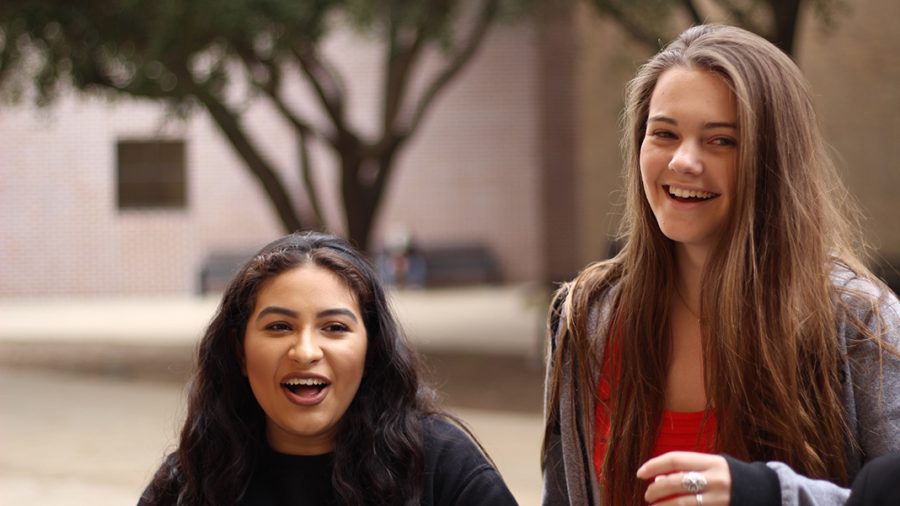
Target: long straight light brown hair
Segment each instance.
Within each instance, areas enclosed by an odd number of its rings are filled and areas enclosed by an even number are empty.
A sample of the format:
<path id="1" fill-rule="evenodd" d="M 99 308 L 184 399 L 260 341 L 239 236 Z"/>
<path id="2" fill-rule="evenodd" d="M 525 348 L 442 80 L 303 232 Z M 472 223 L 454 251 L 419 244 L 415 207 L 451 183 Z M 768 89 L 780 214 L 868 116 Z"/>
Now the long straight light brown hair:
<path id="1" fill-rule="evenodd" d="M 565 288 L 562 323 L 548 378 L 549 408 L 545 444 L 555 423 L 571 423 L 557 419 L 563 356 L 573 361 L 579 410 L 595 404 L 599 368 L 596 338 L 587 327 L 588 312 L 604 289 L 617 284 L 614 306 L 621 328 L 619 374 L 609 406 L 612 437 L 601 466 L 601 491 L 607 505 L 641 504 L 644 487 L 635 477 L 636 469 L 650 456 L 661 418 L 670 351 L 669 303 L 675 281 L 674 243 L 661 233 L 640 182 L 639 151 L 644 138 L 651 95 L 661 74 L 676 67 L 708 71 L 724 79 L 736 97 L 738 130 L 737 194 L 722 237 L 709 258 L 701 282 L 701 326 L 707 406 L 717 417 L 715 449 L 743 460 L 780 460 L 805 475 L 846 484 L 845 442 L 848 438 L 841 399 L 840 352 L 837 337 L 838 319 L 849 316 L 829 276 L 837 262 L 865 278 L 874 279 L 850 247 L 862 244 L 856 236 L 855 211 L 836 171 L 820 133 L 807 84 L 796 65 L 771 43 L 742 29 L 717 25 L 692 27 L 643 66 L 627 87 L 623 149 L 625 156 L 626 205 L 620 238 L 624 247 L 614 259 L 589 266 Z M 852 322 L 866 337 L 874 337 L 857 318 Z M 874 301 L 861 301 L 877 313 Z"/>

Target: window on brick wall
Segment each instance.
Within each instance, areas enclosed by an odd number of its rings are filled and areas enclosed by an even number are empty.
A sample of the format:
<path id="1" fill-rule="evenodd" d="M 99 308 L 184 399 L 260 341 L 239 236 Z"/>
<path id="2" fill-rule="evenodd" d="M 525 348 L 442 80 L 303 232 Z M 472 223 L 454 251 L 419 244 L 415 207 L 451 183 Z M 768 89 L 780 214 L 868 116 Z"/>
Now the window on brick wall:
<path id="1" fill-rule="evenodd" d="M 120 140 L 117 144 L 117 203 L 119 209 L 182 209 L 186 207 L 187 184 L 185 162 L 185 142 L 180 140 Z"/>

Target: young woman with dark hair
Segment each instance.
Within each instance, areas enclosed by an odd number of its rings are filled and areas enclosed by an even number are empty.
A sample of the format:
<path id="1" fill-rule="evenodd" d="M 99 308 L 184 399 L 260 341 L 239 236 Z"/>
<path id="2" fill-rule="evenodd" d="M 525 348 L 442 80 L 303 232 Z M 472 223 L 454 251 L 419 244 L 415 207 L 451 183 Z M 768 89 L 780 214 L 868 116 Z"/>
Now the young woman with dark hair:
<path id="1" fill-rule="evenodd" d="M 849 483 L 867 460 L 900 449 L 900 302 L 860 261 L 858 231 L 847 218 L 848 199 L 820 134 L 807 84 L 793 62 L 768 41 L 741 29 L 724 26 L 692 27 L 646 63 L 628 86 L 624 136 L 626 199 L 621 251 L 612 259 L 593 264 L 560 290 L 551 313 L 551 335 L 546 392 L 546 424 L 542 458 L 545 504 L 670 505 L 839 505 L 847 499 Z"/>
<path id="2" fill-rule="evenodd" d="M 516 504 L 491 462 L 472 439 L 436 407 L 431 392 L 420 384 L 415 360 L 388 306 L 385 294 L 371 266 L 345 242 L 328 234 L 291 234 L 267 245 L 243 266 L 228 286 L 218 310 L 201 341 L 195 375 L 190 383 L 188 411 L 177 450 L 167 457 L 142 496 L 139 505 L 271 505 L 292 504 L 389 505 Z"/>

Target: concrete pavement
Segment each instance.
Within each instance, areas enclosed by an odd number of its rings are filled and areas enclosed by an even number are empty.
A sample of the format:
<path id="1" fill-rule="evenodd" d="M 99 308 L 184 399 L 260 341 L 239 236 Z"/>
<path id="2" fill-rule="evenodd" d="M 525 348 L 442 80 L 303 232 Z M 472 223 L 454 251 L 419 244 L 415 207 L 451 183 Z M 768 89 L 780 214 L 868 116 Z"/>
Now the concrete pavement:
<path id="1" fill-rule="evenodd" d="M 108 347 L 193 347 L 218 306 L 219 296 L 186 296 L 145 296 L 77 298 L 32 298 L 0 299 L 0 347 L 45 343 L 63 346 L 74 343 L 80 346 L 98 344 Z M 389 294 L 395 312 L 413 344 L 423 351 L 459 351 L 539 357 L 544 322 L 545 298 L 541 291 L 530 285 L 515 285 L 431 290 L 392 290 Z"/>
<path id="2" fill-rule="evenodd" d="M 11 506 L 134 505 L 165 454 L 174 449 L 177 431 L 185 411 L 182 387 L 175 383 L 128 380 L 106 375 L 90 375 L 34 369 L 0 369 L 0 467 L 0 504 Z M 539 504 L 540 493 L 539 450 L 542 426 L 541 415 L 451 408 L 469 424 L 493 458 L 514 495 L 523 506 Z"/>

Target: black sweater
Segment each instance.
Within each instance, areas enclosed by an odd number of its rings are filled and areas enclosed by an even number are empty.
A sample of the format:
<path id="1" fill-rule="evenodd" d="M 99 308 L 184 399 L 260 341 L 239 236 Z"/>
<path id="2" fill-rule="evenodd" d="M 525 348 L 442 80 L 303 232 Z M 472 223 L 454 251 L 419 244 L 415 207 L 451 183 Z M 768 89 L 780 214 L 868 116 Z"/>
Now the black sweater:
<path id="1" fill-rule="evenodd" d="M 501 477 L 466 433 L 451 423 L 439 418 L 429 418 L 424 423 L 425 439 L 424 458 L 424 470 L 421 505 L 426 506 L 476 505 L 495 506 L 504 506 L 517 504 Z M 331 481 L 334 455 L 301 456 L 281 454 L 268 450 L 255 470 L 247 491 L 240 502 L 239 506 L 322 505 L 337 505 Z"/>

